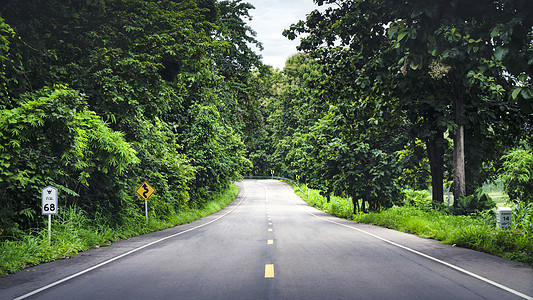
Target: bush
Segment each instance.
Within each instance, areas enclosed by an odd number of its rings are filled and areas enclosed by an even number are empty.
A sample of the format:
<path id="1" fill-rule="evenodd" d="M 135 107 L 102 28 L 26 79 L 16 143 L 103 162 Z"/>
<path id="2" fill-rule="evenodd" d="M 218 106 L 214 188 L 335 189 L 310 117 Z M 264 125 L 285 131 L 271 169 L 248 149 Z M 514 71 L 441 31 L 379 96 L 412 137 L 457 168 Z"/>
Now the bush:
<path id="1" fill-rule="evenodd" d="M 402 192 L 404 196 L 404 201 L 405 205 L 412 206 L 422 209 L 427 211 L 433 208 L 432 198 L 430 192 L 427 190 L 419 190 L 407 189 Z"/>
<path id="2" fill-rule="evenodd" d="M 457 202 L 457 206 L 449 208 L 451 212 L 455 215 L 465 215 L 476 214 L 478 215 L 488 211 L 493 215 L 494 213 L 492 210 L 496 207 L 496 203 L 493 201 L 489 195 L 484 193 L 482 188 L 478 188 L 474 194 L 466 197 L 460 197 Z"/>
<path id="3" fill-rule="evenodd" d="M 533 237 L 533 203 L 526 204 L 522 202 L 520 202 L 513 207 L 513 229 L 520 231 L 526 236 Z"/>
<path id="4" fill-rule="evenodd" d="M 500 172 L 500 179 L 502 179 L 504 183 L 504 187 L 510 198 L 512 200 L 516 202 L 521 201 L 528 203 L 533 203 L 533 149 L 525 150 L 518 149 L 508 153 L 502 157 L 503 161 L 503 166 Z"/>
<path id="5" fill-rule="evenodd" d="M 34 198 L 41 193 L 41 189 L 48 185 L 54 186 L 66 196 L 61 199 L 62 205 L 75 203 L 82 208 L 91 207 L 93 211 L 101 207 L 113 205 L 111 199 L 117 199 L 117 190 L 120 190 L 119 180 L 129 167 L 139 162 L 131 145 L 125 141 L 123 134 L 110 129 L 106 123 L 92 111 L 88 109 L 87 98 L 80 92 L 64 86 L 56 85 L 23 95 L 18 101 L 20 106 L 12 109 L 0 111 L 0 197 L 5 205 L 0 216 L 0 237 L 15 238 L 20 229 L 24 230 L 41 225 L 41 219 L 36 217 L 40 202 Z M 100 184 L 95 184 L 98 177 Z M 120 203 L 121 199 L 115 201 Z"/>

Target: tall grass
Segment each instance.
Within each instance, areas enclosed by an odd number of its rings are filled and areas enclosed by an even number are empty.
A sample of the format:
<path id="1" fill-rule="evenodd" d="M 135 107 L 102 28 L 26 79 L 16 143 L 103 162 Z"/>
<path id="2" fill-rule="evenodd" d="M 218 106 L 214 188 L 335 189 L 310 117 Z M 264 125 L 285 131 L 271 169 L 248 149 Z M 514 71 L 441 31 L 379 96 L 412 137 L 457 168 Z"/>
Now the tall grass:
<path id="1" fill-rule="evenodd" d="M 191 222 L 221 210 L 236 198 L 238 193 L 238 187 L 233 185 L 220 194 L 214 195 L 212 200 L 206 203 L 203 207 L 194 209 L 187 209 L 162 219 L 150 218 L 147 223 L 142 215 L 124 220 L 124 224 L 118 227 L 109 227 L 103 219 L 89 220 L 79 208 L 67 208 L 52 217 L 52 236 L 51 243 L 48 243 L 48 228 L 36 229 L 24 235 L 17 240 L 11 241 L 7 240 L 0 243 L 0 277 L 40 263 L 73 256 L 80 252 L 91 248 L 111 245 L 113 242 L 134 236 L 168 228 L 174 226 Z"/>
<path id="2" fill-rule="evenodd" d="M 322 196 L 318 190 L 308 189 L 303 185 L 297 190 L 295 190 L 299 196 L 303 199 L 310 205 L 318 208 L 333 215 L 343 218 L 350 218 L 353 213 L 353 204 L 350 200 L 335 196 L 331 196 L 329 204 L 326 198 Z"/>
<path id="3" fill-rule="evenodd" d="M 434 210 L 422 205 L 417 207 L 413 205 L 396 206 L 379 212 L 352 214 L 352 205 L 351 200 L 338 197 L 332 197 L 331 202 L 327 203 L 326 199 L 315 190 L 307 190 L 305 186 L 301 186 L 300 189 L 294 189 L 308 204 L 333 215 L 358 222 L 377 225 L 417 235 L 426 238 L 433 238 L 441 241 L 446 244 L 451 244 L 484 252 L 528 264 L 533 266 L 533 204 L 514 208 L 513 230 L 505 231 L 496 228 L 494 217 L 490 214 L 485 214 L 466 216 L 453 216 L 441 210 Z"/>

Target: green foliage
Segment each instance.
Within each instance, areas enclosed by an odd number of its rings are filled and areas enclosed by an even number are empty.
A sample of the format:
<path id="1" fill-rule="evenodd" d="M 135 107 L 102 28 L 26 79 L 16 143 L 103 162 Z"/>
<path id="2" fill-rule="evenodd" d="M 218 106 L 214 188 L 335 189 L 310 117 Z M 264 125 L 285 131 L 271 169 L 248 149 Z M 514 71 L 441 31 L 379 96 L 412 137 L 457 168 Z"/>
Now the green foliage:
<path id="1" fill-rule="evenodd" d="M 178 139 L 174 133 L 170 130 L 168 124 L 157 118 L 151 121 L 147 120 L 139 120 L 137 129 L 136 138 L 138 141 L 133 144 L 141 163 L 132 168 L 132 174 L 138 174 L 136 179 L 132 177 L 130 195 L 124 196 L 124 201 L 128 201 L 133 208 L 138 207 L 141 202 L 137 196 L 132 193 L 143 181 L 149 182 L 151 186 L 155 188 L 156 192 L 150 199 L 149 211 L 149 215 L 162 216 L 172 215 L 173 212 L 189 205 L 190 195 L 190 187 L 195 177 L 195 169 L 191 166 L 189 158 L 184 154 L 177 152 L 182 148 L 178 144 Z M 139 212 L 131 211 L 130 214 L 138 214 Z"/>
<path id="2" fill-rule="evenodd" d="M 242 172 L 248 163 L 247 159 L 244 156 L 244 146 L 239 136 L 235 134 L 230 126 L 223 124 L 219 113 L 214 106 L 194 106 L 192 114 L 194 116 L 191 122 L 191 129 L 184 137 L 184 145 L 187 156 L 192 159 L 192 163 L 196 170 L 196 181 L 193 187 L 197 197 L 201 199 L 206 197 L 211 192 L 217 192 L 221 189 L 226 188 L 232 181 L 239 180 Z"/>
<path id="3" fill-rule="evenodd" d="M 516 149 L 518 150 L 511 151 L 502 157 L 503 161 L 503 165 L 500 171 L 500 179 L 503 180 L 505 189 L 511 200 L 516 202 L 533 203 L 533 150 L 528 150 Z"/>
<path id="4" fill-rule="evenodd" d="M 309 176 L 312 187 L 323 189 L 328 194 L 332 192 L 338 195 L 348 195 L 354 202 L 354 212 L 360 209 L 367 210 L 366 201 L 370 210 L 378 210 L 382 207 L 391 207 L 395 198 L 399 198 L 399 188 L 396 182 L 399 170 L 397 155 L 394 151 L 398 145 L 394 139 L 386 138 L 379 132 L 375 132 L 373 126 L 360 120 L 360 114 L 365 114 L 356 108 L 361 104 L 355 103 L 351 105 L 332 106 L 329 113 L 311 127 L 309 133 L 295 135 L 294 147 L 287 156 L 287 164 L 293 172 Z M 385 139 L 390 141 L 385 148 L 381 142 Z M 359 207 L 359 199 L 363 204 Z"/>
<path id="5" fill-rule="evenodd" d="M 51 183 L 60 190 L 60 206 L 75 205 L 89 217 L 111 225 L 119 225 L 142 214 L 142 203 L 134 191 L 145 180 L 157 190 L 150 200 L 149 215 L 170 219 L 175 212 L 198 206 L 209 198 L 211 192 L 219 191 L 238 178 L 248 165 L 241 136 L 248 123 L 253 123 L 255 110 L 250 94 L 244 85 L 251 77 L 252 69 L 261 67 L 259 56 L 250 51 L 249 44 L 258 44 L 252 31 L 244 21 L 253 7 L 241 1 L 169 1 L 113 0 L 81 2 L 9 0 L 0 9 L 0 53 L 0 106 L 2 117 L 0 124 L 0 186 L 0 193 L 9 204 L 1 213 L 0 235 L 13 238 L 32 227 L 41 226 L 36 198 L 41 188 Z M 200 107 L 208 107 L 206 114 Z"/>
<path id="6" fill-rule="evenodd" d="M 45 88 L 35 93 L 24 95 L 20 107 L 9 110 L 0 111 L 0 192 L 5 204 L 1 228 L 8 230 L 1 235 L 13 236 L 9 231 L 10 227 L 18 228 L 16 224 L 26 228 L 37 225 L 33 214 L 28 211 L 39 212 L 38 194 L 45 185 L 52 184 L 71 195 L 63 198 L 64 204 L 76 200 L 83 186 L 89 193 L 100 188 L 89 184 L 92 176 L 120 177 L 130 165 L 138 163 L 134 150 L 124 139 L 122 134 L 110 130 L 104 122 L 91 111 L 87 109 L 86 98 L 78 92 L 62 86 L 56 86 L 52 88 Z M 105 207 L 104 198 L 93 199 Z"/>
<path id="7" fill-rule="evenodd" d="M 0 102 L 0 109 L 6 108 L 3 102 L 8 100 L 9 94 L 7 87 L 7 83 L 6 70 L 10 63 L 10 41 L 15 35 L 14 31 L 5 21 L 0 14 L 0 99 L 6 99 Z"/>
<path id="8" fill-rule="evenodd" d="M 310 205 L 338 217 L 349 219 L 353 216 L 353 202 L 341 197 L 333 196 L 329 197 L 329 199 L 323 195 L 320 190 L 312 189 L 308 189 L 305 185 L 301 185 L 295 192 Z"/>
<path id="9" fill-rule="evenodd" d="M 523 1 L 484 1 L 473 4 L 466 1 L 443 1 L 431 2 L 415 0 L 402 2 L 387 0 L 369 1 L 343 1 L 326 0 L 317 2 L 321 4 L 336 4 L 321 12 L 317 10 L 308 15 L 307 19 L 291 26 L 284 34 L 291 39 L 303 34 L 299 49 L 310 53 L 320 64 L 327 77 L 325 86 L 321 87 L 322 93 L 330 104 L 353 102 L 354 98 L 360 100 L 362 111 L 369 102 L 374 114 L 361 114 L 361 121 L 378 121 L 373 124 L 385 132 L 383 120 L 397 120 L 397 125 L 405 128 L 404 132 L 397 132 L 411 143 L 417 139 L 426 142 L 435 202 L 442 201 L 443 174 L 446 169 L 462 174 L 466 164 L 466 176 L 456 176 L 454 193 L 463 193 L 463 186 L 470 194 L 494 173 L 495 165 L 503 152 L 528 134 L 528 112 L 521 110 L 517 102 L 507 100 L 522 94 L 516 86 L 531 90 L 531 83 L 527 79 L 532 64 L 531 37 L 532 20 Z M 464 128 L 466 133 L 464 155 L 464 162 L 459 154 L 452 168 L 446 160 L 449 153 L 447 138 L 461 138 L 452 145 L 463 145 L 463 139 L 456 133 Z M 405 176 L 417 176 L 421 174 L 405 172 Z M 405 171 L 415 171 L 410 167 Z M 413 184 L 416 180 L 407 180 Z"/>
<path id="10" fill-rule="evenodd" d="M 417 190 L 407 189 L 402 191 L 404 196 L 404 203 L 409 206 L 413 206 L 417 208 L 422 210 L 429 211 L 433 209 L 434 207 L 431 196 L 430 192 L 427 190 Z"/>
<path id="11" fill-rule="evenodd" d="M 477 214 L 481 213 L 485 211 L 490 211 L 492 215 L 494 215 L 493 210 L 496 206 L 496 204 L 491 198 L 488 194 L 484 193 L 482 188 L 478 188 L 474 194 L 466 197 L 460 197 L 457 202 L 457 206 L 451 207 L 449 208 L 452 213 L 456 215 L 466 215 Z"/>
<path id="12" fill-rule="evenodd" d="M 518 231 L 524 235 L 529 237 L 533 236 L 533 203 L 518 202 L 513 208 L 513 220 L 512 218 L 513 225 L 513 229 Z"/>
<path id="13" fill-rule="evenodd" d="M 399 184 L 422 190 L 427 189 L 430 180 L 429 163 L 426 153 L 426 147 L 420 139 L 416 139 L 404 146 L 404 149 L 399 152 L 399 162 L 404 166 L 400 177 L 398 178 Z"/>

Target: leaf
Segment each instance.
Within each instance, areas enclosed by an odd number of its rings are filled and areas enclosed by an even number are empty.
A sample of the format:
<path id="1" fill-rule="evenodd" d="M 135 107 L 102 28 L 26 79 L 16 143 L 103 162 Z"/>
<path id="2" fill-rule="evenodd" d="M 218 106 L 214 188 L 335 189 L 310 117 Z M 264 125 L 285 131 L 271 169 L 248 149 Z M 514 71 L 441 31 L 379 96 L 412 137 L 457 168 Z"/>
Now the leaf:
<path id="1" fill-rule="evenodd" d="M 414 29 L 412 30 L 411 30 L 409 34 L 409 38 L 414 39 L 416 39 L 417 35 L 417 31 L 418 30 Z"/>
<path id="2" fill-rule="evenodd" d="M 524 99 L 529 100 L 533 98 L 533 93 L 531 89 L 522 89 L 521 94 Z"/>
<path id="3" fill-rule="evenodd" d="M 494 53 L 494 56 L 497 60 L 502 61 L 502 60 L 509 51 L 509 49 L 501 47 L 497 47 Z"/>
<path id="4" fill-rule="evenodd" d="M 405 31 L 401 32 L 398 36 L 398 41 L 401 41 L 408 33 L 409 35 L 409 31 Z"/>
<path id="5" fill-rule="evenodd" d="M 519 88 L 515 88 L 512 93 L 512 99 L 516 99 L 518 95 L 522 89 L 521 87 L 517 87 Z"/>
<path id="6" fill-rule="evenodd" d="M 499 35 L 500 29 L 499 27 L 494 27 L 491 31 L 490 35 L 491 37 L 492 38 L 493 38 Z"/>

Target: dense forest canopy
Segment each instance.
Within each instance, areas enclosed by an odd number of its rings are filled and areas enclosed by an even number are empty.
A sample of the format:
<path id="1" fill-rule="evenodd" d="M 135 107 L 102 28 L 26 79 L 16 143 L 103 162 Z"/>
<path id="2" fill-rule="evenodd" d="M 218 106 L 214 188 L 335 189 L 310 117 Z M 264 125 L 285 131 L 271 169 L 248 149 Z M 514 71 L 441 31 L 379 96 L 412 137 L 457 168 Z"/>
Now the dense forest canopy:
<path id="1" fill-rule="evenodd" d="M 4 204 L 1 214 L 2 235 L 11 236 L 19 229 L 31 228 L 40 222 L 38 191 L 48 184 L 57 187 L 61 195 L 60 205 L 76 205 L 93 217 L 101 217 L 116 223 L 127 217 L 135 218 L 142 214 L 142 203 L 135 194 L 136 186 L 147 180 L 158 192 L 150 199 L 150 213 L 163 217 L 183 208 L 199 206 L 213 193 L 222 190 L 249 168 L 250 164 L 245 154 L 243 135 L 255 115 L 248 86 L 254 72 L 263 68 L 260 57 L 249 49 L 250 44 L 260 45 L 246 22 L 251 5 L 240 1 L 191 0 L 177 1 L 134 1 L 130 0 L 90 1 L 15 1 L 5 1 L 0 10 L 1 109 L 0 130 L 0 195 Z"/>
<path id="2" fill-rule="evenodd" d="M 134 190 L 145 180 L 157 190 L 150 200 L 150 215 L 163 218 L 183 209 L 201 206 L 210 196 L 246 175 L 270 175 L 271 170 L 286 177 L 301 176 L 301 180 L 329 195 L 335 194 L 352 198 L 355 211 L 377 210 L 400 202 L 402 188 L 425 189 L 432 186 L 434 206 L 443 204 L 443 186 L 453 182 L 455 201 L 471 194 L 486 181 L 501 176 L 515 201 L 530 201 L 531 180 L 516 180 L 516 174 L 528 174 L 528 164 L 517 170 L 522 158 L 531 155 L 533 108 L 532 68 L 533 64 L 533 16 L 527 0 L 476 1 L 314 0 L 317 5 L 329 4 L 327 9 L 310 12 L 306 19 L 286 29 L 284 35 L 291 39 L 302 36 L 299 53 L 289 58 L 283 71 L 262 64 L 260 55 L 250 49 L 262 46 L 247 23 L 253 6 L 242 0 L 101 0 L 77 1 L 9 0 L 0 9 L 0 196 L 4 205 L 0 213 L 0 235 L 11 239 L 20 231 L 41 225 L 39 195 L 43 186 L 54 185 L 60 192 L 60 206 L 78 206 L 91 218 L 119 225 L 125 218 L 142 218 L 142 204 Z M 508 152 L 520 147 L 520 155 Z"/>
<path id="3" fill-rule="evenodd" d="M 324 136 L 323 143 L 310 149 L 318 159 L 309 164 L 314 169 L 325 168 L 321 173 L 338 192 L 375 203 L 393 196 L 391 186 L 395 183 L 418 185 L 426 181 L 418 176 L 430 176 L 434 204 L 443 203 L 443 180 L 453 180 L 454 206 L 463 197 L 471 194 L 487 180 L 495 177 L 501 166 L 501 156 L 514 147 L 531 148 L 531 125 L 533 106 L 531 77 L 533 62 L 533 17 L 529 1 L 398 1 L 394 0 L 344 1 L 325 0 L 316 3 L 334 5 L 324 12 L 314 11 L 305 20 L 291 26 L 284 34 L 290 38 L 305 34 L 299 48 L 309 53 L 322 67 L 323 78 L 319 90 L 326 91 L 322 101 L 331 105 L 327 115 L 314 126 L 303 131 L 306 139 Z M 428 164 L 430 173 L 419 172 L 421 164 Z M 346 162 L 328 167 L 328 161 L 341 161 Z M 350 120 L 340 123 L 327 123 L 339 119 Z M 398 156 L 402 159 L 388 159 L 386 155 Z"/>

